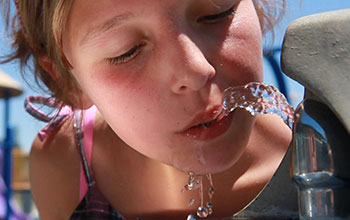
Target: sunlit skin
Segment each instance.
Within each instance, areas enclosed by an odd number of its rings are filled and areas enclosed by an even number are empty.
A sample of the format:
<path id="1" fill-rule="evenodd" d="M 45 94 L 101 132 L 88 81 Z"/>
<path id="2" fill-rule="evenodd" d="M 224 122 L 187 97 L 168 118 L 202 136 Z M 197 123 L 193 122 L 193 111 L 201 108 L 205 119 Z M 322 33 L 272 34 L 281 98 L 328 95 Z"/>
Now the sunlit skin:
<path id="1" fill-rule="evenodd" d="M 179 135 L 191 122 L 197 114 L 222 105 L 222 91 L 229 86 L 242 85 L 252 81 L 261 81 L 262 75 L 261 35 L 258 20 L 251 1 L 165 1 L 158 1 L 154 4 L 144 1 L 122 1 L 84 2 L 77 1 L 73 6 L 64 37 L 65 53 L 74 68 L 72 72 L 86 93 L 97 106 L 107 122 L 122 140 L 141 153 L 147 156 L 186 171 L 191 170 L 204 173 L 221 171 L 231 166 L 239 157 L 247 143 L 253 119 L 240 112 L 236 113 L 229 131 L 219 137 L 209 141 L 195 141 L 188 137 Z M 136 56 L 125 63 L 109 64 L 108 58 L 120 56 L 139 43 L 143 44 Z M 232 7 L 237 8 L 237 14 L 212 21 L 210 20 L 198 21 L 201 17 L 226 11 Z M 122 15 L 119 24 L 97 34 L 94 29 L 106 20 Z M 198 157 L 203 157 L 202 163 Z M 90 35 L 86 36 L 87 31 Z"/>
<path id="2" fill-rule="evenodd" d="M 268 181 L 277 167 L 290 141 L 290 131 L 278 117 L 269 115 L 254 118 L 243 110 L 238 110 L 217 123 L 196 132 L 205 138 L 193 137 L 188 130 L 199 123 L 211 121 L 216 117 L 223 100 L 223 90 L 229 86 L 243 85 L 253 81 L 262 81 L 262 49 L 260 24 L 252 0 L 107 0 L 103 1 L 85 0 L 75 0 L 69 16 L 63 38 L 64 53 L 73 67 L 72 72 L 84 93 L 85 105 L 95 104 L 99 111 L 95 127 L 92 164 L 97 185 L 115 209 L 128 218 L 157 219 L 183 219 L 196 209 L 196 205 L 188 207 L 187 202 L 190 197 L 197 197 L 198 193 L 180 193 L 181 189 L 186 182 L 186 170 L 202 174 L 213 173 L 214 183 L 217 187 L 214 196 L 214 217 L 224 217 L 238 211 L 250 202 Z M 31 165 L 33 192 L 43 219 L 67 219 L 79 202 L 79 159 L 71 132 L 71 122 L 68 121 L 54 138 L 42 143 L 35 140 L 31 156 Z M 59 176 L 62 182 L 60 187 L 55 186 L 56 195 L 50 190 Z M 39 180 L 44 174 L 47 181 L 45 188 Z M 66 158 L 65 167 L 60 166 L 58 162 L 62 157 Z M 54 150 L 65 141 L 66 149 Z M 56 211 L 49 205 L 54 202 L 58 205 Z"/>

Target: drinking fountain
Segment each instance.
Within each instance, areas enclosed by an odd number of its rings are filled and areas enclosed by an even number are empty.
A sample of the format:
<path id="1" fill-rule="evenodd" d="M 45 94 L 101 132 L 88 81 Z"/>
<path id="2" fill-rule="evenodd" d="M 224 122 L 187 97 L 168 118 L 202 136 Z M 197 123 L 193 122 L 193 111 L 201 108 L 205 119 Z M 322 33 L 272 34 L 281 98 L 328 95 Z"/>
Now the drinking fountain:
<path id="1" fill-rule="evenodd" d="M 270 181 L 257 198 L 242 211 L 227 219 L 350 219 L 350 97 L 350 37 L 350 9 L 345 9 L 302 17 L 292 22 L 287 29 L 282 47 L 281 60 L 281 65 L 283 72 L 304 86 L 305 90 L 304 100 L 299 104 L 295 111 L 293 129 L 293 141 L 280 166 Z"/>
<path id="2" fill-rule="evenodd" d="M 286 32 L 282 48 L 281 63 L 283 72 L 306 87 L 304 100 L 296 108 L 294 119 L 292 149 L 292 178 L 298 187 L 299 219 L 350 219 L 350 111 L 350 55 L 350 9 L 346 9 L 307 16 L 296 20 L 290 24 Z"/>

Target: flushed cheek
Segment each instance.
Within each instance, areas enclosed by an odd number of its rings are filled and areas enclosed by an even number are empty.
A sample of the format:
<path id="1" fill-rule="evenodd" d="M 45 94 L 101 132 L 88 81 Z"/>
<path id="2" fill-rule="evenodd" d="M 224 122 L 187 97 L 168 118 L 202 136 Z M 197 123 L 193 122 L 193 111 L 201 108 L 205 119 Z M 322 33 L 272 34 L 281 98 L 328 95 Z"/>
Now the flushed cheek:
<path id="1" fill-rule="evenodd" d="M 151 145 L 166 145 L 167 143 L 169 134 L 180 128 L 184 118 L 183 114 L 179 114 L 179 102 L 173 99 L 169 92 L 169 88 L 156 77 L 149 77 L 157 74 L 147 74 L 155 72 L 144 70 L 137 73 L 129 71 L 122 72 L 121 70 L 117 71 L 110 68 L 101 68 L 91 74 L 92 78 L 85 85 L 88 93 L 113 129 L 124 141 L 135 146 L 140 146 L 144 143 Z"/>
<path id="2" fill-rule="evenodd" d="M 164 107 L 167 106 L 165 93 L 161 91 L 163 89 L 155 86 L 150 81 L 143 78 L 141 73 L 136 77 L 129 72 L 118 72 L 108 69 L 96 69 L 92 73 L 92 69 L 84 68 L 79 71 L 75 70 L 76 77 L 84 90 L 96 105 L 106 121 L 121 139 L 136 150 L 145 155 L 155 159 L 161 159 L 165 157 L 166 153 L 166 148 L 164 148 L 169 131 L 169 127 L 165 121 L 164 112 Z M 80 72 L 85 74 L 78 75 Z"/>
<path id="3" fill-rule="evenodd" d="M 169 133 L 168 128 L 158 113 L 160 109 L 152 108 L 148 108 L 141 102 L 127 104 L 127 100 L 116 100 L 115 108 L 119 108 L 115 111 L 110 111 L 107 106 L 102 106 L 102 114 L 104 115 L 107 122 L 123 141 L 136 150 L 145 155 L 159 160 L 165 154 L 162 152 L 166 146 L 167 137 Z M 118 102 L 122 104 L 118 106 Z"/>
<path id="4" fill-rule="evenodd" d="M 166 121 L 167 117 L 165 117 L 166 110 L 165 107 L 169 106 L 161 92 L 155 88 L 149 87 L 144 81 L 143 83 L 134 81 L 135 82 L 123 82 L 123 84 L 113 83 L 110 82 L 110 85 L 102 84 L 105 92 L 105 101 L 101 100 L 100 96 L 94 98 L 97 105 L 101 110 L 107 121 L 123 140 L 133 146 L 141 146 L 143 142 L 152 145 L 158 144 L 168 132 L 171 125 L 171 121 Z"/>

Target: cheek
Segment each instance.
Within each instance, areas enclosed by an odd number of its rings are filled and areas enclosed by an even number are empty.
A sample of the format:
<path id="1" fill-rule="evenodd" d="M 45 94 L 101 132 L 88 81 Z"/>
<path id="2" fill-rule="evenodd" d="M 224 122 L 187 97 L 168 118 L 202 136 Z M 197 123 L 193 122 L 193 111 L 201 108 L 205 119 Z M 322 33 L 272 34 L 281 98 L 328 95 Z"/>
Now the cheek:
<path id="1" fill-rule="evenodd" d="M 245 84 L 252 81 L 262 81 L 263 77 L 262 61 L 263 61 L 261 41 L 261 36 L 254 33 L 249 34 L 251 35 L 241 35 L 237 38 L 237 34 L 233 34 L 226 39 L 220 52 L 220 56 L 221 58 L 219 67 L 222 71 L 227 73 L 232 78 L 235 83 L 240 84 Z"/>
<path id="2" fill-rule="evenodd" d="M 244 84 L 253 81 L 263 81 L 263 70 L 262 39 L 262 35 L 258 18 L 253 7 L 249 8 L 243 13 L 241 13 L 239 17 L 234 18 L 221 48 L 220 55 L 221 58 L 219 67 L 230 75 L 237 84 Z"/>
<path id="3" fill-rule="evenodd" d="M 87 91 L 89 95 L 104 116 L 107 122 L 120 137 L 130 145 L 140 145 L 139 140 L 146 140 L 154 144 L 161 131 L 165 132 L 163 119 L 165 117 L 160 117 L 164 111 L 163 109 L 166 105 L 162 97 L 161 88 L 148 80 L 141 77 L 129 77 L 123 76 L 122 72 L 118 77 L 115 73 L 102 72 L 99 75 L 94 77 L 89 83 L 89 88 Z"/>

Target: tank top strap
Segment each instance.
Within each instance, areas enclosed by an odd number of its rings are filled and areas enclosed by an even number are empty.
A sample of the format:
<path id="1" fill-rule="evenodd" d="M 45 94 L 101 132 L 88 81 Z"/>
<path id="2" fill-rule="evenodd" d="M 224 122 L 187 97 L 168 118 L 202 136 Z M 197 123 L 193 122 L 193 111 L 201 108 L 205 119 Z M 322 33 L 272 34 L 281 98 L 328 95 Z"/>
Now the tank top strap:
<path id="1" fill-rule="evenodd" d="M 83 128 L 84 110 L 76 110 L 74 113 L 74 127 L 76 143 L 78 147 L 82 163 L 82 167 L 84 172 L 84 174 L 88 187 L 90 188 L 94 185 L 94 181 L 92 175 L 91 168 L 90 170 L 89 162 L 86 151 L 85 152 L 86 147 L 84 145 L 84 133 Z"/>
<path id="2" fill-rule="evenodd" d="M 56 101 L 52 98 L 50 98 L 42 96 L 27 96 L 25 100 L 24 106 L 26 111 L 35 118 L 41 121 L 46 122 L 50 122 L 53 118 L 53 117 L 42 111 L 37 107 L 33 104 L 38 104 L 42 106 L 54 107 L 54 102 Z"/>
<path id="3" fill-rule="evenodd" d="M 83 121 L 82 125 L 83 133 L 83 141 L 82 141 L 84 149 L 85 154 L 84 157 L 88 164 L 90 172 L 90 176 L 94 177 L 93 176 L 93 172 L 91 162 L 92 154 L 93 140 L 93 136 L 94 124 L 97 110 L 96 106 L 93 106 L 88 109 L 84 110 L 84 113 L 82 121 Z M 83 164 L 83 160 L 81 160 L 80 177 L 80 199 L 82 199 L 85 195 L 88 190 L 88 186 L 86 177 Z"/>
<path id="4" fill-rule="evenodd" d="M 49 122 L 43 129 L 38 132 L 38 138 L 42 141 L 55 132 L 60 125 L 68 118 L 72 115 L 72 109 L 68 106 L 63 106 L 58 110 L 56 104 L 55 99 L 51 97 L 37 96 L 27 96 L 25 100 L 24 107 L 27 112 L 35 118 L 39 120 L 45 122 Z M 46 113 L 40 109 L 46 109 L 47 107 L 52 109 L 51 113 Z M 35 106 L 39 104 L 40 108 Z"/>

